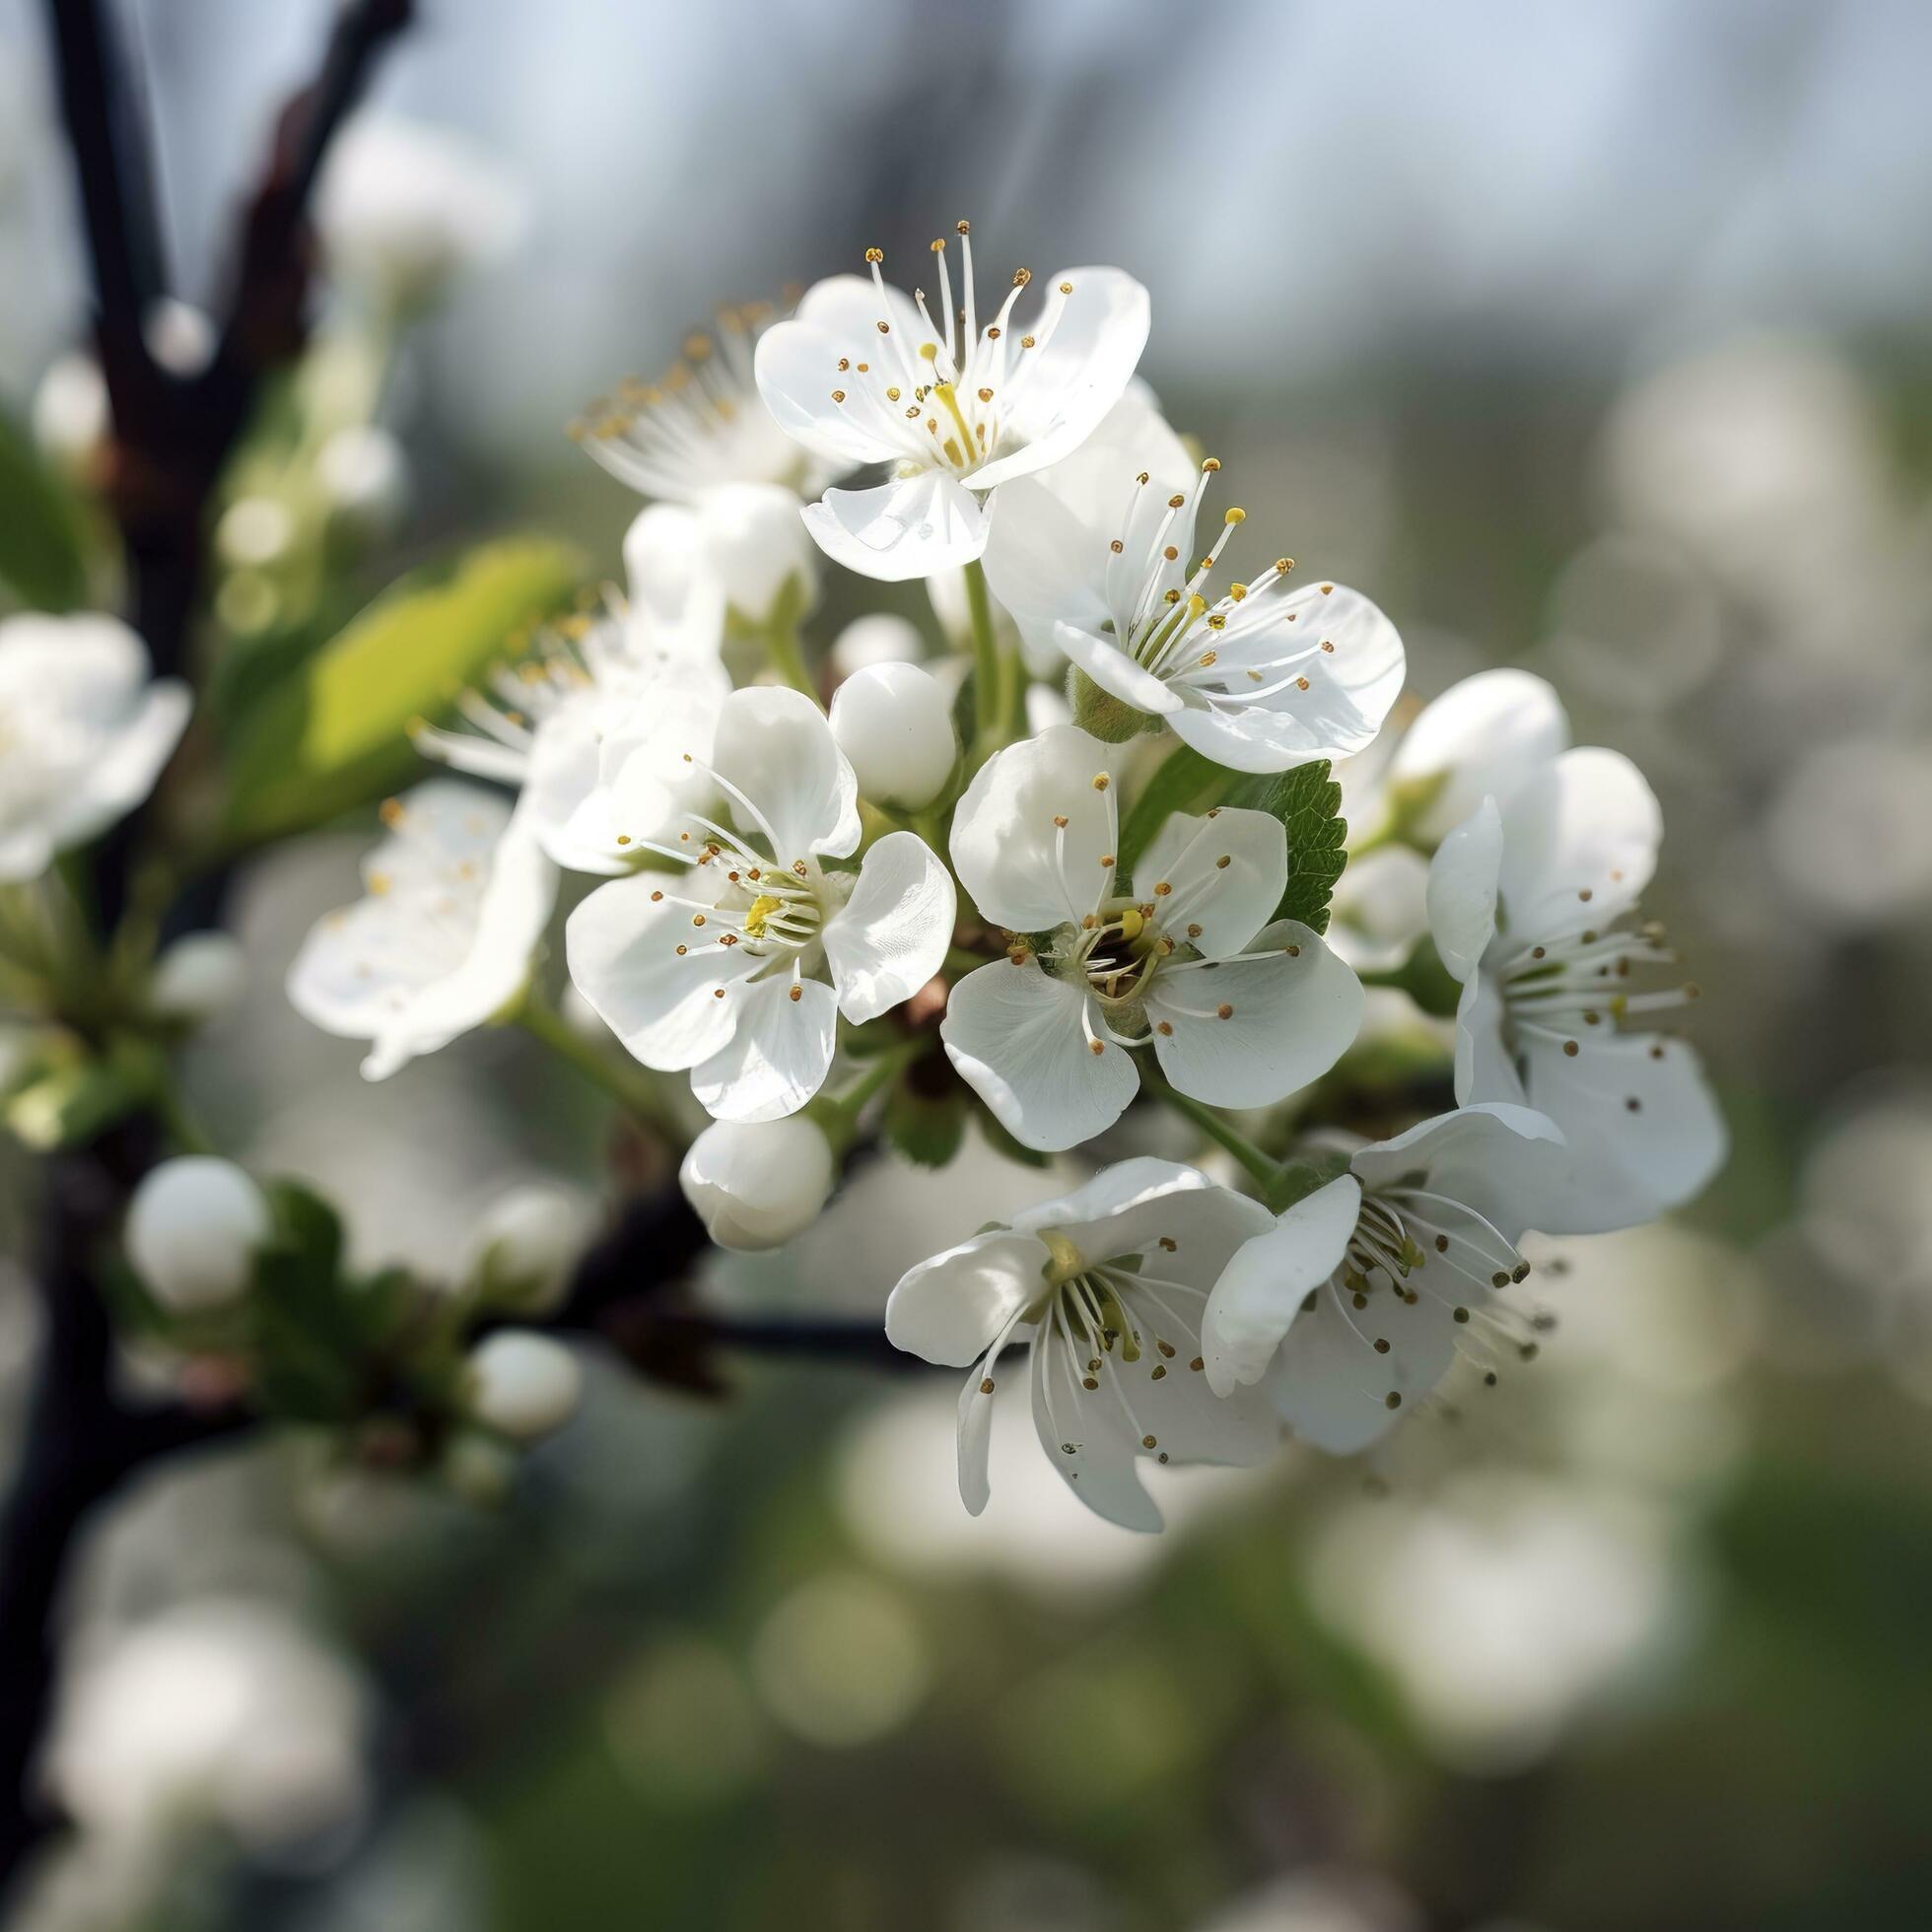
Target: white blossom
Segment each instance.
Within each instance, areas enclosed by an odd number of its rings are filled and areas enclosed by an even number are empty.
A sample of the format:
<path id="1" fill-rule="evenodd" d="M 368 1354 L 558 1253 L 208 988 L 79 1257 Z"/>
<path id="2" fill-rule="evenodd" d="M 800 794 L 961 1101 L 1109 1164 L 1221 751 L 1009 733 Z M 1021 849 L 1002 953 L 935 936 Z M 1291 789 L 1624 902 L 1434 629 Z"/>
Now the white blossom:
<path id="1" fill-rule="evenodd" d="M 149 1008 L 169 1018 L 199 1024 L 221 1018 L 239 1005 L 248 987 L 250 971 L 246 950 L 232 934 L 217 930 L 189 932 L 168 946 L 158 958 L 148 986 Z"/>
<path id="2" fill-rule="evenodd" d="M 846 275 L 819 282 L 802 300 L 794 317 L 770 328 L 756 346 L 758 389 L 780 427 L 817 456 L 841 469 L 888 463 L 890 479 L 866 490 L 830 490 L 804 513 L 811 534 L 832 559 L 874 579 L 902 580 L 958 568 L 984 553 L 992 522 L 992 492 L 1071 452 L 1096 428 L 1131 380 L 1148 332 L 1146 290 L 1118 269 L 1081 266 L 1050 277 L 1044 307 L 1028 323 L 1015 321 L 1015 308 L 1033 277 L 1021 268 L 997 312 L 980 328 L 969 223 L 956 225 L 962 255 L 961 311 L 956 314 L 946 243 L 935 240 L 936 308 L 885 285 L 878 248 L 866 250 L 871 279 Z"/>
<path id="3" fill-rule="evenodd" d="M 383 808 L 389 834 L 364 862 L 365 899 L 324 917 L 310 932 L 289 972 L 288 993 L 298 1011 L 327 1032 L 372 1042 L 361 1071 L 371 1080 L 385 1078 L 417 1056 L 435 1051 L 499 1013 L 521 995 L 556 894 L 556 871 L 525 821 L 496 794 L 458 781 L 428 780 Z"/>
<path id="4" fill-rule="evenodd" d="M 830 1143 L 815 1123 L 796 1116 L 757 1123 L 715 1121 L 693 1140 L 679 1168 L 679 1185 L 717 1245 L 742 1253 L 780 1247 L 815 1221 L 836 1184 L 836 1167 Z"/>
<path id="5" fill-rule="evenodd" d="M 1515 787 L 1570 745 L 1568 718 L 1555 691 L 1543 677 L 1512 667 L 1496 667 L 1458 681 L 1425 706 L 1397 740 L 1375 797 L 1348 803 L 1348 816 L 1371 840 L 1390 820 L 1400 836 L 1430 850 L 1491 795 L 1501 802 Z"/>
<path id="6" fill-rule="evenodd" d="M 1000 1362 L 1009 1346 L 1028 1349 L 1032 1410 L 1042 1448 L 1081 1499 L 1102 1516 L 1133 1530 L 1158 1530 L 1162 1518 L 1136 1472 L 1138 1461 L 1250 1465 L 1266 1460 L 1278 1441 L 1278 1421 L 1265 1394 L 1243 1390 L 1218 1398 L 1207 1383 L 1199 1337 L 1208 1291 L 1240 1245 L 1269 1226 L 1267 1210 L 1176 1163 L 1143 1157 L 1115 1165 L 1070 1195 L 1037 1206 L 906 1273 L 888 1299 L 885 1328 L 893 1345 L 940 1365 L 970 1368 L 957 1414 L 961 1500 L 977 1515 L 988 1502 L 987 1456 Z"/>
<path id="7" fill-rule="evenodd" d="M 1215 601 L 1206 594 L 1208 579 L 1246 512 L 1230 508 L 1209 549 L 1197 550 L 1196 521 L 1215 459 L 1196 465 L 1143 394 L 1129 395 L 1080 451 L 1009 491 L 985 557 L 989 586 L 1036 651 L 1067 657 L 1128 715 L 1121 737 L 1142 717 L 1157 718 L 1201 755 L 1235 771 L 1270 772 L 1357 751 L 1369 743 L 1401 692 L 1406 661 L 1398 633 L 1377 607 L 1358 593 L 1327 581 L 1290 588 L 1291 558 L 1276 559 L 1254 584 L 1232 582 Z"/>
<path id="8" fill-rule="evenodd" d="M 1636 1224 L 1696 1196 L 1724 1159 L 1728 1138 L 1692 1047 L 1642 1027 L 1646 1016 L 1680 1007 L 1696 993 L 1692 986 L 1646 987 L 1642 973 L 1674 962 L 1659 927 L 1634 924 L 1638 897 L 1654 871 L 1663 825 L 1657 801 L 1638 770 L 1618 752 L 1585 746 L 1568 750 L 1522 781 L 1499 807 L 1492 797 L 1444 841 L 1432 862 L 1428 892 L 1431 930 L 1443 963 L 1464 988 L 1458 1014 L 1455 1079 L 1459 1102 L 1495 1101 L 1536 1108 L 1556 1122 L 1568 1145 L 1570 1180 L 1560 1232 L 1583 1233 Z"/>
<path id="9" fill-rule="evenodd" d="M 331 145 L 316 191 L 314 220 L 330 272 L 379 311 L 410 311 L 435 299 L 458 273 L 498 262 L 518 244 L 528 221 L 528 200 L 523 186 L 470 141 L 448 130 L 386 114 L 365 113 L 352 120 Z"/>
<path id="10" fill-rule="evenodd" d="M 473 1236 L 466 1275 L 491 1302 L 528 1313 L 544 1312 L 558 1305 L 568 1288 L 571 1266 L 583 1251 L 595 1221 L 588 1203 L 575 1191 L 545 1181 L 514 1185 L 495 1197 L 482 1211 Z"/>
<path id="11" fill-rule="evenodd" d="M 186 726 L 192 701 L 187 685 L 175 679 L 150 679 L 147 652 L 135 633 L 111 616 L 19 614 L 0 620 L 0 882 L 29 881 L 43 872 L 58 853 L 94 838 L 145 799 Z"/>
<path id="12" fill-rule="evenodd" d="M 977 775 L 954 815 L 950 846 L 957 875 L 983 915 L 1018 935 L 1006 959 L 975 970 L 952 988 L 941 1035 L 953 1064 L 1014 1137 L 1035 1149 L 1070 1148 L 1113 1124 L 1140 1084 L 1134 1050 L 1151 1048 L 1164 1077 L 1183 1092 L 1213 1105 L 1247 1107 L 1274 1103 L 1328 1070 L 1353 1040 L 1362 1005 L 1360 984 L 1308 927 L 1273 918 L 1287 881 L 1285 834 L 1278 818 L 1237 808 L 1170 816 L 1136 865 L 1132 888 L 1117 875 L 1119 828 L 1109 747 L 1069 724 L 999 752 Z"/>
<path id="13" fill-rule="evenodd" d="M 837 686 L 829 712 L 834 736 L 854 767 L 862 795 L 874 802 L 918 811 L 936 798 L 949 780 L 959 751 L 947 692 L 930 673 L 911 663 L 877 663 L 852 673 Z"/>
<path id="14" fill-rule="evenodd" d="M 175 1313 L 196 1313 L 234 1301 L 248 1287 L 256 1253 L 271 1236 L 271 1214 L 263 1192 L 244 1171 L 225 1159 L 189 1154 L 165 1160 L 143 1177 L 130 1202 L 124 1233 L 129 1262 L 156 1299 Z"/>
<path id="15" fill-rule="evenodd" d="M 346 1666 L 280 1614 L 240 1599 L 203 1599 L 180 1604 L 124 1632 L 83 1643 L 78 1669 L 64 1691 L 49 1756 L 49 1778 L 63 1805 L 90 1830 L 119 1842 L 205 1821 L 225 1827 L 256 1854 L 270 1854 L 358 1823 L 370 1796 L 363 1757 L 369 1714 L 362 1687 Z"/>
<path id="16" fill-rule="evenodd" d="M 737 484 L 779 485 L 797 496 L 812 496 L 852 464 L 821 460 L 786 433 L 763 404 L 754 374 L 753 354 L 762 336 L 783 317 L 767 301 L 719 310 L 714 331 L 687 336 L 679 361 L 656 382 L 627 378 L 611 396 L 595 399 L 571 427 L 571 434 L 601 466 L 642 495 L 659 502 L 697 507 L 711 489 Z"/>
<path id="17" fill-rule="evenodd" d="M 734 693 L 723 706 L 710 759 L 691 752 L 692 765 L 716 787 L 718 816 L 691 810 L 678 830 L 630 841 L 638 853 L 687 867 L 682 876 L 650 869 L 600 887 L 573 912 L 566 931 L 571 979 L 637 1059 L 659 1070 L 691 1070 L 693 1092 L 715 1117 L 738 1121 L 772 1120 L 794 1112 L 817 1091 L 830 1068 L 839 1012 L 856 1024 L 877 1017 L 925 986 L 942 963 L 954 922 L 954 885 L 936 856 L 912 832 L 892 832 L 871 847 L 856 875 L 823 862 L 852 856 L 861 841 L 857 780 L 817 706 L 794 690 L 756 687 Z"/>
<path id="18" fill-rule="evenodd" d="M 1530 1226 L 1559 1233 L 1567 1163 L 1561 1135 L 1548 1119 L 1525 1108 L 1491 1104 L 1459 1109 L 1353 1151 L 1346 1170 L 1296 1203 L 1231 1259 L 1208 1302 L 1202 1331 L 1208 1380 L 1219 1392 L 1264 1385 L 1295 1435 L 1337 1455 L 1365 1449 L 1434 1389 L 1462 1352 L 1491 1379 L 1526 1350 L 1536 1353 L 1535 1317 L 1507 1294 L 1531 1273 L 1518 1245 Z"/>
<path id="19" fill-rule="evenodd" d="M 629 870 L 628 844 L 673 830 L 685 810 L 711 796 L 710 783 L 686 754 L 707 760 L 720 709 L 731 686 L 719 656 L 724 634 L 724 604 L 716 585 L 691 569 L 692 514 L 676 506 L 653 506 L 635 519 L 625 541 L 630 596 L 545 632 L 531 657 L 497 672 L 487 692 L 466 692 L 457 701 L 469 731 L 421 725 L 413 733 L 417 749 L 457 769 L 519 788 L 519 817 L 547 856 L 568 868 L 611 875 Z"/>
<path id="20" fill-rule="evenodd" d="M 503 1329 L 487 1337 L 472 1349 L 468 1358 L 471 1414 L 486 1426 L 517 1442 L 531 1442 L 555 1431 L 574 1414 L 582 1395 L 583 1370 L 572 1350 L 552 1338 L 529 1329 Z"/>

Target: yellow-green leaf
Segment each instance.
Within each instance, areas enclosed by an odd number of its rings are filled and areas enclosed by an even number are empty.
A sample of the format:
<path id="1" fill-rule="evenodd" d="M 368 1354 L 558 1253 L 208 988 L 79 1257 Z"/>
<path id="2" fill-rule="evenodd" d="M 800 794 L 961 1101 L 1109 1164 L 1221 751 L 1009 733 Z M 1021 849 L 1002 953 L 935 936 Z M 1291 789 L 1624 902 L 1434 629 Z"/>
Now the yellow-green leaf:
<path id="1" fill-rule="evenodd" d="M 383 593 L 287 680 L 269 691 L 238 721 L 228 743 L 228 830 L 239 843 L 252 843 L 312 826 L 406 783 L 419 763 L 406 734 L 411 720 L 445 713 L 461 691 L 512 651 L 512 638 L 568 603 L 581 578 L 581 559 L 573 549 L 547 539 L 508 539 L 474 550 L 443 572 L 414 574 Z"/>

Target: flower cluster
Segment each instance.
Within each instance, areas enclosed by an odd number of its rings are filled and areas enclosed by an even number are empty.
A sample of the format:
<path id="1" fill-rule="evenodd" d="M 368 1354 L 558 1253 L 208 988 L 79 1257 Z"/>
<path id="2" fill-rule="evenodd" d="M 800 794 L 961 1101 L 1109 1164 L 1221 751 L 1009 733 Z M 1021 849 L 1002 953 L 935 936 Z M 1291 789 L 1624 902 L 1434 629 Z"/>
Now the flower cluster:
<path id="1" fill-rule="evenodd" d="M 1407 668 L 1396 626 L 1363 594 L 1276 557 L 1236 566 L 1246 512 L 1210 503 L 1222 465 L 1191 451 L 1135 374 L 1150 325 L 1146 291 L 1112 267 L 1013 273 L 998 303 L 980 303 L 968 223 L 931 244 L 933 291 L 893 288 L 879 250 L 789 305 L 731 309 L 657 381 L 625 380 L 572 429 L 602 466 L 649 498 L 625 544 L 625 579 L 460 703 L 461 728 L 418 725 L 417 748 L 457 771 L 390 800 L 360 903 L 321 922 L 292 971 L 291 997 L 317 1025 L 369 1041 L 372 1079 L 486 1021 L 519 1018 L 589 1063 L 681 1148 L 683 1190 L 720 1245 L 770 1248 L 802 1231 L 836 1193 L 841 1156 L 880 1131 L 914 1158 L 948 1159 L 967 1120 L 1017 1160 L 1072 1154 L 1088 1178 L 910 1270 L 885 1305 L 893 1345 L 967 1373 L 958 1418 L 961 1496 L 984 1507 L 991 1408 L 1020 1351 L 1044 1453 L 1093 1510 L 1134 1529 L 1160 1526 L 1138 1463 L 1258 1463 L 1289 1435 L 1337 1454 L 1366 1449 L 1463 1368 L 1486 1384 L 1542 1346 L 1522 1241 L 1640 1223 L 1694 1196 L 1721 1161 L 1726 1136 L 1692 1049 L 1651 1023 L 1694 995 L 1637 902 L 1657 863 L 1661 816 L 1643 778 L 1615 751 L 1573 746 L 1555 694 L 1526 673 L 1491 671 L 1455 687 L 1389 738 Z M 1446 1112 L 1369 1113 L 1351 1075 L 1368 983 L 1397 988 L 1442 1018 Z M 916 664 L 917 633 L 892 618 L 813 667 L 798 629 L 818 596 L 821 558 L 874 581 L 926 580 L 954 649 Z M 1174 1112 L 1204 1162 L 1106 1157 L 1105 1140 L 1136 1106 Z M 590 875 L 562 931 L 578 1027 L 542 1004 L 542 945 L 563 872 Z M 523 1377 L 513 1347 L 476 1366 L 486 1390 Z M 688 1138 L 682 1085 L 712 1124 Z"/>

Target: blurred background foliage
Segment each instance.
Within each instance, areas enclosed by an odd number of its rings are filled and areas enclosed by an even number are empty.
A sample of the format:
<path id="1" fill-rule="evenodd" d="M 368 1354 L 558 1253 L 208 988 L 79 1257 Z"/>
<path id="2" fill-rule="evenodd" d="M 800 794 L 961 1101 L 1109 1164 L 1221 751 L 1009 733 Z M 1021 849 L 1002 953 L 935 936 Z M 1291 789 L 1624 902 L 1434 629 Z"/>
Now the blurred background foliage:
<path id="1" fill-rule="evenodd" d="M 1564 1245 L 1547 1259 L 1558 1328 L 1533 1368 L 1423 1417 L 1369 1469 L 1302 1456 L 1271 1474 L 1166 1473 L 1167 1538 L 1140 1542 L 1083 1515 L 1025 1444 L 996 1438 L 993 1508 L 975 1523 L 956 1504 L 948 1379 L 745 1369 L 723 1405 L 644 1391 L 597 1363 L 586 1412 L 501 1493 L 463 1501 L 266 1444 L 165 1473 L 124 1504 L 88 1552 L 55 1761 L 86 1828 L 19 1913 L 32 1926 L 498 1928 L 623 1925 L 1380 1932 L 1425 1927 L 1882 1929 L 1926 1920 L 1925 1738 L 1932 1730 L 1932 1093 L 1923 991 L 1932 962 L 1932 338 L 1930 14 L 1908 0 L 1598 7 L 1217 4 L 750 5 L 714 15 L 598 0 L 432 4 L 383 76 L 377 105 L 459 134 L 519 203 L 496 249 L 429 315 L 359 310 L 349 291 L 234 468 L 219 535 L 224 719 L 264 780 L 236 846 L 293 821 L 274 791 L 324 732 L 357 783 L 301 796 L 333 809 L 409 770 L 385 624 L 434 632 L 429 697 L 475 670 L 519 616 L 608 573 L 633 503 L 561 435 L 595 390 L 671 359 L 693 319 L 972 217 L 994 264 L 1118 261 L 1154 292 L 1148 379 L 1281 549 L 1375 595 L 1405 631 L 1417 700 L 1490 661 L 1544 671 L 1592 740 L 1632 754 L 1664 799 L 1669 838 L 1653 895 L 1707 994 L 1693 1017 L 1737 1138 L 1729 1171 L 1684 1224 Z M 355 818 L 244 869 L 238 903 L 256 977 L 242 1008 L 193 1049 L 193 1099 L 224 1144 L 339 1202 L 359 1255 L 446 1274 L 481 1202 L 534 1172 L 598 1193 L 610 1162 L 593 1107 L 515 1038 L 481 1033 L 379 1088 L 286 1007 L 280 978 L 314 914 L 346 897 L 371 821 Z M 35 8 L 0 3 L 0 581 L 48 605 L 110 589 L 88 500 L 81 267 Z M 123 9 L 145 59 L 181 288 L 212 290 L 224 216 L 326 20 L 322 1 L 160 0 Z M 793 1250 L 717 1268 L 713 1292 L 742 1302 L 876 1310 L 902 1267 L 1057 1179 L 975 1152 L 942 1178 L 877 1162 Z M 828 582 L 815 637 L 884 600 L 940 638 L 918 588 Z M 14 1427 L 30 1302 L 0 1260 L 0 1407 Z M 18 1235 L 29 1176 L 0 1154 L 0 1235 Z M 1420 1024 L 1389 994 L 1375 1020 L 1398 1040 Z"/>

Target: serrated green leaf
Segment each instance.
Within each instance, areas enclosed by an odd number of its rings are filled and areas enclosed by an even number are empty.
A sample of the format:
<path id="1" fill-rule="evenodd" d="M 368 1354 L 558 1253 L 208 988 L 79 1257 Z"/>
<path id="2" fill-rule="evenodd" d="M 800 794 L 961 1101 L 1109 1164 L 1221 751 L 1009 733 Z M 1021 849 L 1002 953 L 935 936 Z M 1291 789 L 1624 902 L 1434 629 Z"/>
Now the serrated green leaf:
<path id="1" fill-rule="evenodd" d="M 252 843 L 318 824 L 406 782 L 418 763 L 406 733 L 411 720 L 445 712 L 458 694 L 504 656 L 511 636 L 564 606 L 580 580 L 580 559 L 572 548 L 546 539 L 512 539 L 475 549 L 443 573 L 416 573 L 380 597 L 291 678 L 270 690 L 236 723 L 228 747 L 228 831 L 238 843 Z"/>
<path id="2" fill-rule="evenodd" d="M 1117 858 L 1119 876 L 1131 878 L 1134 865 L 1167 818 L 1176 811 L 1200 812 L 1221 801 L 1238 781 L 1238 775 L 1216 766 L 1187 745 L 1177 745 L 1145 783 L 1121 828 Z"/>
<path id="3" fill-rule="evenodd" d="M 1237 780 L 1222 803 L 1267 811 L 1283 823 L 1288 845 L 1288 881 L 1275 918 L 1297 920 L 1319 933 L 1328 931 L 1330 899 L 1346 865 L 1346 822 L 1340 817 L 1342 787 L 1332 779 L 1329 761 L 1319 760 L 1280 774 Z"/>
<path id="4" fill-rule="evenodd" d="M 65 482 L 48 467 L 25 434 L 7 417 L 0 414 L 0 579 L 25 605 L 48 611 L 68 611 L 84 601 L 87 587 L 86 524 L 81 506 Z"/>

